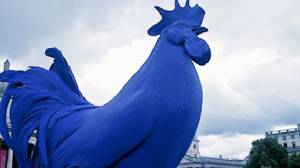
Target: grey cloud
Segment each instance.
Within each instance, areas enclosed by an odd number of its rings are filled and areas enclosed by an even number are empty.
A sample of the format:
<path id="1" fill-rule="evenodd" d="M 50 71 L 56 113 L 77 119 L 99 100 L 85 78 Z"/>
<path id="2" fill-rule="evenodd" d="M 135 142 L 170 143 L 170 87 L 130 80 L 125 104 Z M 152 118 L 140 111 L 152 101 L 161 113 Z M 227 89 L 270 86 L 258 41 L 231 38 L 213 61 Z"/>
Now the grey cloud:
<path id="1" fill-rule="evenodd" d="M 205 22 L 210 30 L 207 35 L 207 41 L 217 41 L 218 45 L 211 46 L 222 47 L 222 52 L 217 55 L 213 55 L 211 64 L 214 64 L 214 60 L 219 61 L 234 57 L 236 61 L 231 63 L 236 69 L 224 71 L 219 70 L 209 79 L 202 79 L 204 90 L 206 94 L 202 118 L 199 128 L 200 134 L 218 134 L 226 132 L 232 132 L 252 134 L 263 134 L 266 130 L 271 130 L 274 126 L 290 124 L 296 124 L 300 122 L 300 79 L 297 75 L 300 70 L 300 49 L 299 51 L 300 34 L 298 30 L 300 29 L 299 10 L 300 2 L 293 0 L 283 1 L 277 0 L 257 1 L 246 1 L 230 0 L 225 2 L 217 1 L 201 1 L 207 13 Z M 244 59 L 249 60 L 249 64 L 259 58 L 266 58 L 266 55 L 260 55 L 252 60 L 247 53 L 257 49 L 273 51 L 274 55 L 268 56 L 277 61 L 267 62 L 260 65 L 248 68 L 247 71 L 240 76 L 230 79 L 231 82 L 226 81 L 222 81 L 222 77 L 231 71 L 241 71 L 244 65 L 239 61 Z M 212 48 L 213 52 L 218 48 Z M 202 73 L 208 73 L 208 70 Z"/>
<path id="2" fill-rule="evenodd" d="M 84 23 L 89 27 L 95 29 L 104 29 L 111 13 L 116 12 L 122 7 L 128 6 L 132 1 L 129 0 L 125 1 L 115 0 L 111 1 L 107 0 L 99 1 L 95 0 L 83 1 L 76 0 L 74 1 L 69 0 L 65 1 L 53 0 L 55 1 L 40 1 L 36 0 L 20 1 L 6 1 L 2 0 L 0 3 L 0 32 L 1 36 L 0 41 L 0 55 L 6 55 L 13 57 L 25 56 L 28 54 L 28 50 L 33 47 L 44 41 L 46 41 L 58 35 L 63 32 L 67 31 L 77 18 L 83 17 Z"/>
<path id="3" fill-rule="evenodd" d="M 299 44 L 299 31 L 294 31 L 299 29 L 300 25 L 300 20 L 298 19 L 299 13 L 298 6 L 300 6 L 300 2 L 295 0 L 289 0 L 285 1 L 277 0 L 267 0 L 263 1 L 255 0 L 250 1 L 244 0 L 238 0 L 220 1 L 217 0 L 213 1 L 203 1 L 203 5 L 207 11 L 206 20 L 207 25 L 210 30 L 210 34 L 217 37 L 222 43 L 227 51 L 224 56 L 239 49 L 245 49 L 253 47 L 266 47 L 275 46 L 279 49 L 283 48 L 287 45 L 287 41 L 291 47 Z"/>
<path id="4" fill-rule="evenodd" d="M 206 93 L 202 119 L 199 130 L 203 134 L 218 134 L 226 132 L 233 132 L 251 134 L 261 134 L 279 125 L 295 125 L 300 122 L 299 120 L 300 116 L 300 80 L 299 76 L 300 68 L 300 57 L 287 57 L 285 58 L 281 58 L 271 62 L 262 64 L 249 69 L 248 69 L 246 73 L 242 73 L 243 77 L 232 78 L 230 82 L 226 81 L 216 81 L 208 79 L 208 81 L 203 84 Z M 229 72 L 227 71 L 218 71 L 221 78 L 223 72 Z M 218 76 L 213 77 L 218 78 Z"/>

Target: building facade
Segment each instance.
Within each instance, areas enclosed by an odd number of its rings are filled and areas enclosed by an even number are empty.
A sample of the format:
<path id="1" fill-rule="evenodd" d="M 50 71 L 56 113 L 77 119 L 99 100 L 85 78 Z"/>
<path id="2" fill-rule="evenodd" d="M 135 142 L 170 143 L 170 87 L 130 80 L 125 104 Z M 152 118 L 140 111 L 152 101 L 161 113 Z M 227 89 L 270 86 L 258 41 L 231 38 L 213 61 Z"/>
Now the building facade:
<path id="1" fill-rule="evenodd" d="M 276 140 L 279 144 L 286 148 L 287 148 L 289 154 L 300 153 L 300 123 L 299 125 L 298 123 L 297 128 L 285 129 L 283 130 L 269 131 L 265 133 L 265 137 L 268 138 L 272 138 Z"/>
<path id="2" fill-rule="evenodd" d="M 186 154 L 186 156 L 195 157 L 195 158 L 200 157 L 199 142 L 200 141 L 196 138 L 194 138 Z"/>
<path id="3" fill-rule="evenodd" d="M 199 141 L 198 139 L 194 139 L 190 146 L 188 151 L 186 154 L 178 167 L 179 168 L 243 168 L 244 165 L 245 167 L 246 162 L 245 160 L 229 159 L 225 159 L 220 156 L 219 158 L 215 158 L 211 157 L 200 156 L 199 147 Z"/>
<path id="4" fill-rule="evenodd" d="M 4 71 L 5 71 L 9 70 L 10 66 L 10 64 L 9 60 L 6 60 L 4 63 Z"/>
<path id="5" fill-rule="evenodd" d="M 6 83 L 2 82 L 0 82 L 0 101 L 1 99 L 1 98 L 5 89 L 7 85 Z M 4 71 L 5 71 L 9 70 L 10 64 L 8 60 L 7 59 L 4 63 Z"/>
<path id="6" fill-rule="evenodd" d="M 239 160 L 229 159 L 219 158 L 207 157 L 201 156 L 196 158 L 194 157 L 185 156 L 184 158 L 178 167 L 179 168 L 242 168 L 245 166 L 246 162 L 243 160 Z"/>

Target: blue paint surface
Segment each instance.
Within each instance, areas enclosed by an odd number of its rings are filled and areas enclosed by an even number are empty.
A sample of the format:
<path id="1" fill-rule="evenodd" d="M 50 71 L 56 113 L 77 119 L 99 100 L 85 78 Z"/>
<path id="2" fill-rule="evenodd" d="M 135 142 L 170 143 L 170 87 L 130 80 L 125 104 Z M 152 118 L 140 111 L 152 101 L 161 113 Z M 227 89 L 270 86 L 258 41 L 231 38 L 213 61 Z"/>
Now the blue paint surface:
<path id="1" fill-rule="evenodd" d="M 158 40 L 151 54 L 147 60 L 112 100 L 102 106 L 96 106 L 88 102 L 82 95 L 78 87 L 72 72 L 61 52 L 55 48 L 46 49 L 46 55 L 54 58 L 54 62 L 49 70 L 38 67 L 31 67 L 26 71 L 6 71 L 0 74 L 0 81 L 8 82 L 9 85 L 5 92 L 0 105 L 0 131 L 6 142 L 14 151 L 20 166 L 25 168 L 38 166 L 51 168 L 74 167 L 80 167 L 99 168 L 103 167 L 140 168 L 173 168 L 177 166 L 186 152 L 193 138 L 200 118 L 202 103 L 202 93 L 200 81 L 192 61 L 200 65 L 206 64 L 210 59 L 210 49 L 206 42 L 196 36 L 208 30 L 201 26 L 205 11 L 200 6 L 190 7 L 189 0 L 183 8 L 176 0 L 174 10 L 167 11 L 159 7 L 155 7 L 162 16 L 162 20 L 149 29 L 148 33 L 153 36 L 160 35 Z M 36 129 L 38 142 L 32 156 L 28 156 L 28 140 Z M 12 127 L 11 137 L 9 134 L 6 123 L 6 111 L 10 112 Z M 11 107 L 7 110 L 10 99 Z"/>

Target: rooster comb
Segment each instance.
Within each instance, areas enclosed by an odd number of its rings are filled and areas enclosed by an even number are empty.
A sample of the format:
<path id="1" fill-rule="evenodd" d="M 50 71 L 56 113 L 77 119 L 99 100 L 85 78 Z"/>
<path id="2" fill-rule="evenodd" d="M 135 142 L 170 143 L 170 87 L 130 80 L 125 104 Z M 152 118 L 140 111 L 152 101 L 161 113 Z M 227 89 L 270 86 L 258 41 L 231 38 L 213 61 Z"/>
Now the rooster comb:
<path id="1" fill-rule="evenodd" d="M 190 0 L 186 0 L 186 3 L 184 7 L 181 7 L 178 0 L 175 0 L 175 9 L 170 11 L 162 8 L 158 6 L 155 6 L 156 10 L 159 12 L 162 17 L 161 21 L 153 26 L 148 30 L 148 34 L 152 36 L 154 36 L 158 35 L 167 27 L 172 24 L 176 22 L 184 22 L 192 26 L 200 26 L 202 23 L 205 13 L 205 11 L 197 4 L 193 7 L 190 6 Z"/>

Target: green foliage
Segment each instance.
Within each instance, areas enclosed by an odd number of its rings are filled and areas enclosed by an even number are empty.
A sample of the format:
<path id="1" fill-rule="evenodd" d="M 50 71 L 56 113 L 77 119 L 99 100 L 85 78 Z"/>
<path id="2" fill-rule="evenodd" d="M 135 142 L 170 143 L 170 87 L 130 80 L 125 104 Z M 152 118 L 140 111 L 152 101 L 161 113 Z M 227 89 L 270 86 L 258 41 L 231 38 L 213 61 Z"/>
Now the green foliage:
<path id="1" fill-rule="evenodd" d="M 289 157 L 288 167 L 291 168 L 300 168 L 300 154 L 294 154 Z"/>
<path id="2" fill-rule="evenodd" d="M 268 138 L 266 139 L 262 139 L 252 142 L 252 148 L 250 152 L 248 164 L 244 167 L 249 168 L 260 168 L 264 167 L 277 168 L 287 168 L 288 166 L 288 153 L 286 149 L 277 143 L 274 139 Z"/>

